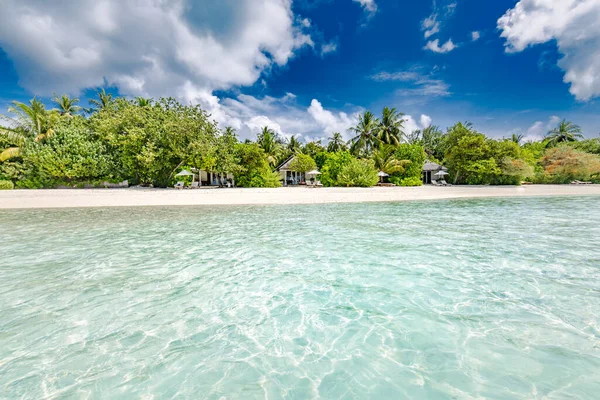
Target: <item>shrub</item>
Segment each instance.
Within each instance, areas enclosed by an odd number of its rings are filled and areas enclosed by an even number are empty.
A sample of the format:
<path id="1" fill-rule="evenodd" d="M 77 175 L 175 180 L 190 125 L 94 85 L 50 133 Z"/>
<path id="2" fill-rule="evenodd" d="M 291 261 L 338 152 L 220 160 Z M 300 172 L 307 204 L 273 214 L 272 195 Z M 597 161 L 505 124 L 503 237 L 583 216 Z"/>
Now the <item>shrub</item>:
<path id="1" fill-rule="evenodd" d="M 239 160 L 239 165 L 234 174 L 236 185 L 240 187 L 279 187 L 281 184 L 279 175 L 271 170 L 265 156 L 264 150 L 255 143 L 247 144 L 243 143 L 236 146 L 236 153 Z"/>
<path id="2" fill-rule="evenodd" d="M 422 179 L 419 177 L 408 177 L 410 178 L 405 178 L 398 181 L 396 184 L 400 186 L 406 186 L 404 187 L 413 186 L 422 186 L 423 184 Z"/>
<path id="3" fill-rule="evenodd" d="M 561 146 L 548 149 L 542 158 L 541 163 L 544 168 L 545 175 L 544 180 L 548 183 L 568 183 L 574 180 L 581 180 L 585 181 L 590 180 L 596 181 L 600 180 L 600 157 L 596 155 L 588 153 L 565 146 Z"/>
<path id="4" fill-rule="evenodd" d="M 14 185 L 12 181 L 8 180 L 0 180 L 0 190 L 10 190 L 14 189 Z"/>
<path id="5" fill-rule="evenodd" d="M 337 183 L 339 186 L 354 187 L 369 187 L 373 186 L 378 182 L 379 178 L 377 174 L 377 171 L 372 160 L 364 160 L 352 159 L 350 162 L 343 166 L 337 178 Z"/>
<path id="6" fill-rule="evenodd" d="M 403 179 L 408 178 L 417 178 L 420 182 L 422 175 L 422 171 L 426 156 L 424 149 L 420 144 L 401 144 L 396 151 L 395 156 L 397 160 L 408 160 L 412 162 L 406 165 L 404 171 L 400 174 L 395 174 L 393 175 Z"/>
<path id="7" fill-rule="evenodd" d="M 320 180 L 324 186 L 329 186 L 329 187 L 338 185 L 338 176 L 343 167 L 351 162 L 356 159 L 348 152 L 344 151 L 345 152 L 327 153 L 321 170 L 322 174 L 320 177 Z"/>

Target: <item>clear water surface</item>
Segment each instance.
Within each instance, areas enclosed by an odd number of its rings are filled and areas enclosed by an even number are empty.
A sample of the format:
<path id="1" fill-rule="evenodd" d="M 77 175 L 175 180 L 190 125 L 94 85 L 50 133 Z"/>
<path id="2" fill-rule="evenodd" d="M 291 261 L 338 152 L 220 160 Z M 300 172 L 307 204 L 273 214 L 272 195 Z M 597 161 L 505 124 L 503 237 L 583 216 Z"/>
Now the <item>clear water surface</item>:
<path id="1" fill-rule="evenodd" d="M 0 211 L 0 398 L 93 398 L 326 399 L 597 399 L 600 393 L 600 198 L 504 199 L 300 206 Z"/>

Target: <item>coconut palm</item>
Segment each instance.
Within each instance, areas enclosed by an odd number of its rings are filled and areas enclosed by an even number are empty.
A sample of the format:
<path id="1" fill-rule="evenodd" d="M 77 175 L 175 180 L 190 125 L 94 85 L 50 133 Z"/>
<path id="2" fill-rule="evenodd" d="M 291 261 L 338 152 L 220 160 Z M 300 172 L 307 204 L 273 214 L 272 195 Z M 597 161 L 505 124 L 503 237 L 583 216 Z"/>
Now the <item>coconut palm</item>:
<path id="1" fill-rule="evenodd" d="M 60 115 L 65 116 L 71 116 L 77 113 L 82 108 L 76 105 L 79 101 L 79 98 L 71 98 L 65 94 L 59 97 L 55 93 L 52 100 L 57 106 L 57 111 Z"/>
<path id="2" fill-rule="evenodd" d="M 151 105 L 152 99 L 148 99 L 143 97 L 136 97 L 135 102 L 138 106 L 142 107 L 146 107 Z"/>
<path id="3" fill-rule="evenodd" d="M 341 133 L 335 132 L 332 137 L 328 138 L 329 142 L 327 147 L 327 151 L 330 152 L 336 152 L 343 151 L 347 150 L 347 145 L 342 136 Z"/>
<path id="4" fill-rule="evenodd" d="M 383 143 L 396 146 L 400 144 L 401 140 L 404 135 L 403 128 L 403 113 L 399 113 L 395 108 L 391 108 L 385 107 L 382 112 L 382 118 L 377 129 L 377 138 Z"/>
<path id="5" fill-rule="evenodd" d="M 264 150 L 268 162 L 272 165 L 276 164 L 281 151 L 281 142 L 277 135 L 274 131 L 269 128 L 265 126 L 257 138 L 257 142 L 260 147 Z"/>
<path id="6" fill-rule="evenodd" d="M 577 125 L 564 119 L 558 123 L 557 127 L 549 131 L 545 139 L 548 147 L 556 146 L 558 143 L 565 142 L 573 142 L 583 138 L 582 129 Z"/>
<path id="7" fill-rule="evenodd" d="M 379 123 L 377 119 L 369 110 L 358 116 L 358 122 L 357 126 L 349 128 L 350 131 L 357 135 L 351 140 L 351 152 L 357 156 L 367 156 L 371 154 L 374 147 L 381 142 L 377 136 L 377 132 Z"/>
<path id="8" fill-rule="evenodd" d="M 302 147 L 301 143 L 297 140 L 295 136 L 292 136 L 288 142 L 287 145 L 287 150 L 293 154 L 301 153 Z"/>
<path id="9" fill-rule="evenodd" d="M 28 104 L 16 101 L 13 101 L 8 111 L 16 115 L 12 122 L 21 131 L 38 141 L 45 139 L 53 134 L 52 126 L 58 121 L 58 111 L 54 110 L 46 110 L 44 104 L 35 97 Z"/>
<path id="10" fill-rule="evenodd" d="M 377 169 L 391 175 L 395 173 L 403 173 L 407 165 L 412 162 L 409 160 L 399 160 L 396 156 L 396 147 L 392 145 L 386 144 L 381 144 L 373 151 L 373 160 Z"/>
<path id="11" fill-rule="evenodd" d="M 100 89 L 102 90 L 98 90 L 97 95 L 98 93 L 98 99 L 93 99 L 89 100 L 90 105 L 94 106 L 97 110 L 103 109 L 105 108 L 112 102 L 113 98 L 111 94 L 107 93 L 106 92 L 104 88 Z"/>
<path id="12" fill-rule="evenodd" d="M 524 137 L 524 135 L 523 134 L 519 134 L 513 133 L 510 140 L 515 143 L 518 144 L 520 144 Z"/>

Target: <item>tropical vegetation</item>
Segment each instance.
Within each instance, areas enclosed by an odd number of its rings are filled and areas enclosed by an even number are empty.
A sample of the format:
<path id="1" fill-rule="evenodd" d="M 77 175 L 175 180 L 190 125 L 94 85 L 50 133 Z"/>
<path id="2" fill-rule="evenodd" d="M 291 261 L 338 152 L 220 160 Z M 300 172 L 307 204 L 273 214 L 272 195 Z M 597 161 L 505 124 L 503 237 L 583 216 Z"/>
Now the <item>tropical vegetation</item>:
<path id="1" fill-rule="evenodd" d="M 133 99 L 115 97 L 101 88 L 87 109 L 79 106 L 79 99 L 63 95 L 52 97 L 53 109 L 35 97 L 27 103 L 13 101 L 0 126 L 0 189 L 86 186 L 126 180 L 132 185 L 171 187 L 181 169 L 197 168 L 216 174 L 232 174 L 238 187 L 275 187 L 281 185 L 281 179 L 275 168 L 293 155 L 292 168 L 300 173 L 319 168 L 322 174 L 318 177 L 324 186 L 373 186 L 379 181 L 378 171 L 394 184 L 404 186 L 422 185 L 422 166 L 427 159 L 448 167 L 448 181 L 458 184 L 514 185 L 526 181 L 534 183 L 566 183 L 576 180 L 600 182 L 600 138 L 584 139 L 581 128 L 572 122 L 563 119 L 540 141 L 526 141 L 522 135 L 513 132 L 507 139 L 493 139 L 480 132 L 470 123 L 457 123 L 444 131 L 433 125 L 422 130 L 406 132 L 403 114 L 394 108 L 384 107 L 379 118 L 368 110 L 359 115 L 355 126 L 348 130 L 349 141 L 339 132 L 333 133 L 324 145 L 320 140 L 304 143 L 296 136 L 285 137 L 268 127 L 264 127 L 253 140 L 240 141 L 232 127 L 219 127 L 200 106 L 182 104 L 171 98 L 149 99 L 140 97 Z"/>

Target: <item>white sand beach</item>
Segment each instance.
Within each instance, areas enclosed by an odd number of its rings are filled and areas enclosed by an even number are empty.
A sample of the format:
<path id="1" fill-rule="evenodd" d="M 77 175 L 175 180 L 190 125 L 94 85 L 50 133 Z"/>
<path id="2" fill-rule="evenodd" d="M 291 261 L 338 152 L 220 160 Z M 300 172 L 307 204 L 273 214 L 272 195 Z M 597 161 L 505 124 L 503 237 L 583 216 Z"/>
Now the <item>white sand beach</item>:
<path id="1" fill-rule="evenodd" d="M 202 189 L 190 190 L 137 188 L 119 189 L 65 189 L 0 191 L 0 209 L 61 208 L 92 207 L 166 206 L 223 205 L 313 204 L 365 202 L 381 202 L 467 198 L 545 196 L 585 196 L 589 195 L 600 196 L 600 185 L 531 185 L 518 187 L 512 186 L 463 186 L 441 187 L 428 186 L 418 187 L 331 188 L 286 187 L 263 189 Z"/>

